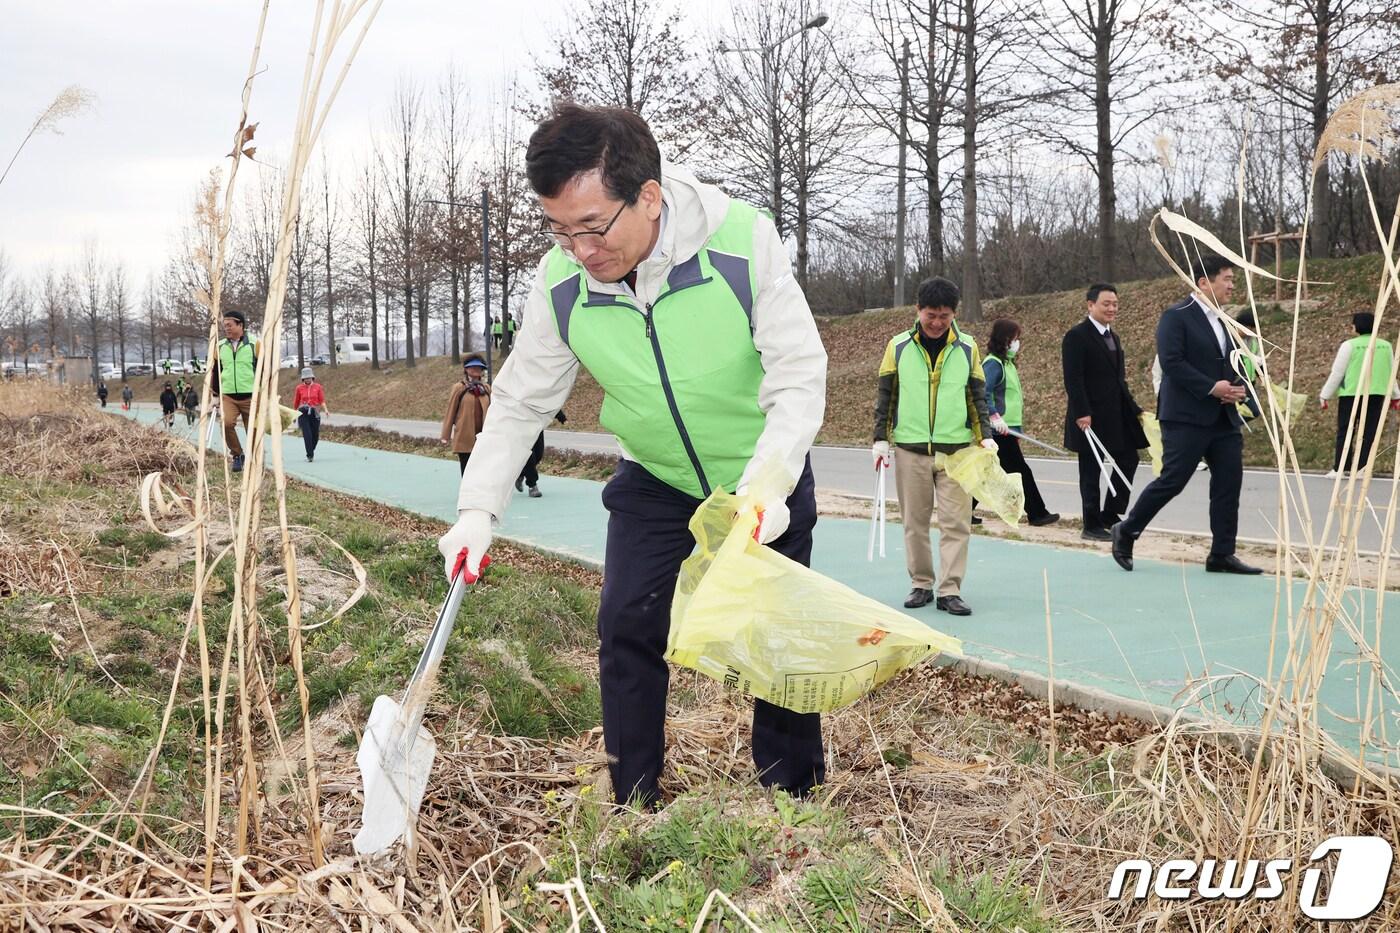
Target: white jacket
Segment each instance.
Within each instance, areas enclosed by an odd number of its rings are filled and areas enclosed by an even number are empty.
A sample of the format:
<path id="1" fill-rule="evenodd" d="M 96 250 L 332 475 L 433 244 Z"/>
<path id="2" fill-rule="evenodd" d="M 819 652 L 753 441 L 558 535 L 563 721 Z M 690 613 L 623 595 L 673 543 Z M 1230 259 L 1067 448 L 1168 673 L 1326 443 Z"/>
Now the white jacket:
<path id="1" fill-rule="evenodd" d="M 808 304 L 793 275 L 788 254 L 770 219 L 760 213 L 755 225 L 753 262 L 757 289 L 753 310 L 753 336 L 764 370 L 758 401 L 766 422 L 740 484 L 746 483 L 755 469 L 773 457 L 783 463 L 795 481 L 824 418 L 827 358 Z M 459 485 L 458 509 L 483 509 L 499 521 L 511 500 L 514 482 L 529 455 L 535 439 L 565 403 L 578 373 L 579 360 L 559 337 L 545 281 L 545 262 L 542 258 L 524 308 L 522 325 L 508 360 L 493 383 L 492 407 Z M 662 171 L 663 200 L 667 208 L 660 244 L 637 269 L 636 298 L 651 303 L 662 293 L 671 267 L 694 256 L 725 219 L 729 199 L 719 188 L 699 182 L 688 170 L 667 164 Z M 586 284 L 591 291 L 628 296 L 625 284 L 597 282 L 589 276 Z M 658 393 L 657 405 L 666 404 Z"/>

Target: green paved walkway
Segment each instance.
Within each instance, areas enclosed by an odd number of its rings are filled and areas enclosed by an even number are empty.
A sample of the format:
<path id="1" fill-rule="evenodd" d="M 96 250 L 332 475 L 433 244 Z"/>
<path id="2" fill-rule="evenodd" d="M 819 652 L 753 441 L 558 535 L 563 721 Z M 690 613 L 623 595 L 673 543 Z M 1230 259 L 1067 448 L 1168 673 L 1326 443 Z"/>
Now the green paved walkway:
<path id="1" fill-rule="evenodd" d="M 1253 578 L 1206 574 L 1200 564 L 1181 565 L 1139 559 L 1133 573 L 1122 572 L 1105 552 L 1057 548 L 977 536 L 972 541 L 963 595 L 976 612 L 959 620 L 928 607 L 909 613 L 963 640 L 969 655 L 1039 675 L 1048 674 L 1044 579 L 1048 577 L 1056 679 L 1171 708 L 1191 678 L 1244 671 L 1263 676 L 1269 668 L 1269 635 L 1278 586 L 1271 575 Z M 321 442 L 315 463 L 305 462 L 299 437 L 284 437 L 287 472 L 303 480 L 445 520 L 454 519 L 458 470 L 454 462 Z M 607 516 L 600 502 L 600 482 L 545 476 L 540 500 L 518 494 L 498 532 L 505 537 L 601 565 Z M 888 605 L 900 607 L 909 588 L 900 525 L 889 527 L 886 558 L 866 563 L 867 521 L 825 517 L 816 529 L 813 567 Z M 1357 683 L 1356 647 L 1339 632 L 1323 693 L 1324 723 L 1345 746 L 1354 746 L 1360 727 L 1344 720 L 1355 716 L 1358 687 L 1364 696 L 1369 678 Z M 1239 681 L 1217 690 L 1216 710 L 1249 708 L 1249 685 Z M 1400 666 L 1400 636 L 1388 638 L 1385 656 L 1392 670 Z M 1387 734 L 1400 736 L 1400 720 L 1393 705 L 1388 708 Z M 1400 612 L 1400 593 L 1385 598 L 1388 613 Z M 1374 616 L 1373 595 L 1356 592 L 1352 599 L 1365 598 Z M 152 411 L 136 412 L 142 421 L 155 420 Z"/>

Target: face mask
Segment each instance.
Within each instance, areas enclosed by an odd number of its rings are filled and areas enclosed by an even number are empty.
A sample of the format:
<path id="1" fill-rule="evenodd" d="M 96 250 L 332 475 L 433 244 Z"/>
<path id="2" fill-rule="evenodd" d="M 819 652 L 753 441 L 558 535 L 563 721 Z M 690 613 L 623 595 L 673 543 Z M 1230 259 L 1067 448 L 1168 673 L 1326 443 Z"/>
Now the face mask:
<path id="1" fill-rule="evenodd" d="M 1021 343 L 1019 339 L 1014 339 L 1010 344 L 1009 349 L 1012 354 L 1018 353 L 1020 348 Z"/>

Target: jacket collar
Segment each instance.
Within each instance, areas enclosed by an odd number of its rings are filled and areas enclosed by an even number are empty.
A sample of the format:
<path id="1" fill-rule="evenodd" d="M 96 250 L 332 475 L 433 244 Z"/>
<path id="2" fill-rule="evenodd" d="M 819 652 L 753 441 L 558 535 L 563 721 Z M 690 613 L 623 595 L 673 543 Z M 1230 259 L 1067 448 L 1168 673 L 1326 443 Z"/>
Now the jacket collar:
<path id="1" fill-rule="evenodd" d="M 966 342 L 963 334 L 959 328 L 955 318 L 950 324 L 948 335 L 947 345 L 960 342 Z M 920 325 L 917 318 L 908 333 L 910 338 L 917 341 L 920 337 L 921 331 Z"/>

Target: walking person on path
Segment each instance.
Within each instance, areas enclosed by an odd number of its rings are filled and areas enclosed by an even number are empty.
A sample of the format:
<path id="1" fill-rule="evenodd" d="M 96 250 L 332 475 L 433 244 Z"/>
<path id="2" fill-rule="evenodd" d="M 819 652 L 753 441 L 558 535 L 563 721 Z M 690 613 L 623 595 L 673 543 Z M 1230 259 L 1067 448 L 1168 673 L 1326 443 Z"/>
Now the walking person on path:
<path id="1" fill-rule="evenodd" d="M 1131 482 L 1138 467 L 1138 451 L 1149 446 L 1139 419 L 1142 412 L 1126 382 L 1125 349 L 1113 325 L 1120 305 L 1116 287 L 1106 283 L 1091 284 L 1086 293 L 1086 318 L 1066 332 L 1061 347 L 1063 377 L 1067 400 L 1064 434 L 1065 447 L 1077 453 L 1083 524 L 1081 537 L 1087 540 L 1111 541 L 1108 529 L 1121 518 L 1128 506 Z M 1086 432 L 1092 429 L 1123 476 L 1114 475 L 1111 490 L 1103 494 L 1101 466 Z"/>
<path id="2" fill-rule="evenodd" d="M 179 401 L 170 382 L 166 380 L 159 398 L 162 411 L 162 423 L 167 430 L 173 427 L 175 412 Z"/>
<path id="3" fill-rule="evenodd" d="M 123 408 L 124 411 L 129 411 L 130 409 L 134 393 L 129 384 L 124 384 L 121 392 Z"/>
<path id="4" fill-rule="evenodd" d="M 222 318 L 223 338 L 218 341 L 211 383 L 212 392 L 219 397 L 225 446 L 231 457 L 231 471 L 242 471 L 244 464 L 244 451 L 236 430 L 237 422 L 241 418 L 246 433 L 249 428 L 257 356 L 261 345 L 253 343 L 246 334 L 246 319 L 243 312 L 235 309 L 225 311 Z"/>
<path id="5" fill-rule="evenodd" d="M 530 456 L 515 483 L 516 492 L 522 491 L 524 487 L 528 486 L 528 495 L 532 498 L 538 498 L 543 495 L 538 488 L 539 473 L 538 466 L 542 461 L 545 450 L 544 432 L 540 431 L 532 448 Z M 555 415 L 554 421 L 563 424 L 568 420 L 562 410 Z"/>
<path id="6" fill-rule="evenodd" d="M 199 406 L 199 395 L 194 386 L 190 385 L 185 388 L 183 395 L 182 402 L 187 419 L 187 425 L 193 425 L 197 419 Z"/>
<path id="7" fill-rule="evenodd" d="M 97 396 L 100 402 L 100 406 L 105 409 L 106 408 L 109 391 L 105 381 L 99 380 L 96 391 Z"/>
<path id="8" fill-rule="evenodd" d="M 764 213 L 663 160 L 644 119 L 629 110 L 563 104 L 534 131 L 527 149 L 526 168 L 554 244 L 539 265 L 513 351 L 495 381 L 493 411 L 460 483 L 458 523 L 439 541 L 448 571 L 465 547 L 470 571 L 490 545 L 492 524 L 504 513 L 536 437 L 562 407 L 582 363 L 605 392 L 600 424 L 616 436 L 624 455 L 602 495 L 609 514 L 604 579 L 598 617 L 603 733 L 615 799 L 650 806 L 659 803 L 669 671 L 665 658 L 672 598 L 681 564 L 696 547 L 688 524 L 701 501 L 717 488 L 743 492 L 757 470 L 780 463 L 796 485 L 763 504 L 757 542 L 808 566 L 817 506 L 808 454 L 824 414 L 826 357 L 810 310 L 773 223 Z M 825 778 L 820 718 L 755 700 L 751 747 L 760 783 L 804 796 Z"/>
<path id="9" fill-rule="evenodd" d="M 1006 473 L 1021 475 L 1027 519 L 1031 526 L 1044 526 L 1059 521 L 1059 514 L 1048 511 L 1029 465 L 1023 456 L 1018 439 L 1011 431 L 1021 432 L 1023 424 L 1023 394 L 1016 361 L 1020 350 L 1021 325 L 1010 319 L 999 319 L 992 324 L 986 355 L 982 363 L 990 422 L 1000 464 Z"/>
<path id="10" fill-rule="evenodd" d="M 960 617 L 973 613 L 959 590 L 966 570 L 973 500 L 942 466 L 937 454 L 950 454 L 974 444 L 997 451 L 989 415 L 982 365 L 974 342 L 957 328 L 954 317 L 960 294 L 956 284 L 936 276 L 921 283 L 917 294 L 917 319 L 911 330 L 896 334 L 887 345 L 879 370 L 872 451 L 876 465 L 889 465 L 893 442 L 896 490 L 903 522 L 907 568 L 913 587 L 903 606 L 916 609 L 935 601 L 937 609 Z M 929 526 L 937 504 L 941 576 L 934 596 L 935 576 Z"/>
<path id="11" fill-rule="evenodd" d="M 1247 397 L 1244 381 L 1230 361 L 1237 344 L 1219 315 L 1233 292 L 1234 267 L 1222 257 L 1209 256 L 1192 264 L 1192 275 L 1197 284 L 1192 295 L 1167 309 L 1158 322 L 1156 340 L 1163 374 L 1158 403 L 1163 445 L 1163 472 L 1143 490 L 1128 516 L 1111 529 L 1113 558 L 1125 570 L 1133 570 L 1133 545 L 1159 511 L 1186 487 L 1202 457 L 1210 470 L 1210 524 L 1213 540 L 1204 567 L 1209 572 L 1258 575 L 1262 570 L 1245 564 L 1235 555 L 1239 502 L 1243 476 L 1241 418 L 1236 405 Z"/>
<path id="12" fill-rule="evenodd" d="M 300 371 L 300 381 L 295 390 L 293 406 L 299 413 L 298 422 L 303 439 L 307 462 L 313 462 L 316 448 L 319 441 L 319 431 L 322 419 L 328 415 L 323 386 L 316 381 L 314 371 L 308 366 Z"/>
<path id="13" fill-rule="evenodd" d="M 1320 393 L 1321 409 L 1326 410 L 1330 399 L 1337 398 L 1337 428 L 1331 477 L 1341 470 L 1353 409 L 1364 401 L 1364 413 L 1358 415 L 1356 428 L 1346 455 L 1346 464 L 1356 463 L 1359 471 L 1369 462 L 1387 402 L 1394 408 L 1400 405 L 1400 389 L 1391 380 L 1394 351 L 1390 342 L 1373 334 L 1374 314 L 1367 312 L 1353 314 L 1352 322 L 1356 335 L 1339 346 L 1331 371 Z M 1374 343 L 1368 378 L 1362 379 L 1367 350 Z"/>
<path id="14" fill-rule="evenodd" d="M 441 428 L 440 443 L 451 445 L 459 460 L 459 472 L 465 471 L 491 405 L 491 387 L 484 382 L 486 366 L 479 356 L 471 355 L 463 361 L 463 378 L 453 386 Z"/>

